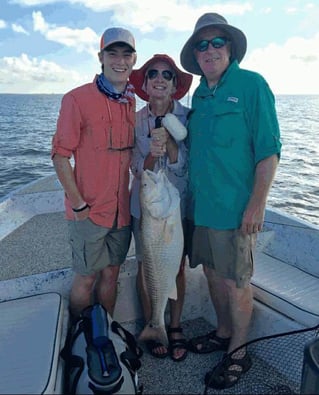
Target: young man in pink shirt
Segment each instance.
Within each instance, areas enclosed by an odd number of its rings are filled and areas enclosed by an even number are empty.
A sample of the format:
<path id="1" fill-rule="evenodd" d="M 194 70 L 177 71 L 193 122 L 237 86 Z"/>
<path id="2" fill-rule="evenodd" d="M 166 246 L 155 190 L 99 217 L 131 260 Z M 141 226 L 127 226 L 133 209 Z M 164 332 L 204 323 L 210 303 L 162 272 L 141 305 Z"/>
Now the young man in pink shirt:
<path id="1" fill-rule="evenodd" d="M 93 82 L 78 87 L 64 95 L 57 124 L 57 129 L 53 138 L 51 155 L 56 172 L 65 192 L 65 206 L 71 244 L 73 269 L 75 273 L 70 296 L 70 312 L 75 317 L 86 307 L 92 303 L 95 290 L 97 299 L 112 316 L 116 300 L 117 282 L 120 266 L 124 261 L 131 241 L 129 199 L 129 168 L 134 140 L 135 100 L 133 87 L 129 84 L 128 79 L 136 60 L 135 40 L 130 31 L 116 27 L 105 30 L 101 38 L 99 57 L 103 72 L 96 76 Z M 69 161 L 72 157 L 74 161 L 74 165 Z"/>

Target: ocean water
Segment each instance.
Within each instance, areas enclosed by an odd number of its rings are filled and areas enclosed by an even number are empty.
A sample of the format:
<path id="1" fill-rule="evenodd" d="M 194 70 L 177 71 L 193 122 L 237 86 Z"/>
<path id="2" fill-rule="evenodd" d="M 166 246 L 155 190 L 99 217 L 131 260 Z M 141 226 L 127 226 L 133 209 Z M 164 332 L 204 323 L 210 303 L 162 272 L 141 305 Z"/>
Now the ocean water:
<path id="1" fill-rule="evenodd" d="M 319 95 L 308 96 L 300 95 L 295 96 L 284 95 L 275 97 L 283 144 L 281 160 L 272 188 L 269 195 L 268 205 L 282 210 L 290 214 L 319 225 L 319 206 L 318 202 L 319 186 Z M 53 174 L 54 170 L 50 158 L 51 140 L 55 130 L 62 95 L 20 95 L 0 94 L 0 201 L 11 191 L 31 181 L 47 175 Z M 138 108 L 143 104 L 139 101 Z"/>

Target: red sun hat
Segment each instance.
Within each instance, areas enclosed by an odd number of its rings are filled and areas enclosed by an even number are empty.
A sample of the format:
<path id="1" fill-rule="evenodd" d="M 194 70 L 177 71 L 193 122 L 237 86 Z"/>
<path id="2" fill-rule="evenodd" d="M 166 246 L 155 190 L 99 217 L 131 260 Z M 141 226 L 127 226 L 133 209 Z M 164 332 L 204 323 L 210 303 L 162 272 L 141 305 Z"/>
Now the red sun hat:
<path id="1" fill-rule="evenodd" d="M 149 95 L 144 91 L 143 87 L 146 73 L 149 68 L 153 64 L 157 62 L 164 62 L 170 65 L 170 66 L 174 71 L 176 75 L 176 92 L 172 96 L 172 98 L 178 100 L 185 96 L 189 89 L 191 85 L 193 77 L 191 74 L 184 72 L 178 68 L 172 58 L 165 54 L 156 54 L 151 58 L 140 68 L 132 71 L 129 79 L 135 89 L 135 93 L 142 99 L 145 101 L 149 101 Z"/>

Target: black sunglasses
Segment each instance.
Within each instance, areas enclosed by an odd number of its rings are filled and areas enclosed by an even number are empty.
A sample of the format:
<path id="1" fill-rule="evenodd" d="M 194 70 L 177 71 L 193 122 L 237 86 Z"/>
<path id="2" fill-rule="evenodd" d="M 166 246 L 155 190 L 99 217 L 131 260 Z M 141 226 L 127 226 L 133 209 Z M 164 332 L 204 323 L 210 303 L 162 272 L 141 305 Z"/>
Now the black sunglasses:
<path id="1" fill-rule="evenodd" d="M 170 81 L 171 81 L 174 76 L 174 74 L 172 71 L 168 70 L 163 70 L 161 73 L 162 76 L 165 80 Z M 159 70 L 154 69 L 150 69 L 149 71 L 148 69 L 147 75 L 148 79 L 152 80 L 156 78 L 160 72 L 159 71 Z"/>
<path id="2" fill-rule="evenodd" d="M 213 48 L 221 48 L 225 46 L 230 41 L 228 38 L 224 37 L 216 37 L 210 40 L 202 40 L 198 42 L 195 44 L 195 48 L 200 52 L 203 52 L 207 50 L 209 46 L 209 44 L 211 44 Z"/>

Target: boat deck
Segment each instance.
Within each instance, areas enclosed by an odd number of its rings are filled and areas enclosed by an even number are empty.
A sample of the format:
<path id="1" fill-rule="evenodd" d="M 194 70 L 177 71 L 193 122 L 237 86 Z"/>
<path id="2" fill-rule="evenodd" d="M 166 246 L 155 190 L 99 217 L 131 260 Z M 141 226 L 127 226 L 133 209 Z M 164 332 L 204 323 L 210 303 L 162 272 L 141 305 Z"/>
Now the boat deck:
<path id="1" fill-rule="evenodd" d="M 69 269 L 71 265 L 71 252 L 67 240 L 67 230 L 63 211 L 58 213 L 40 214 L 33 217 L 4 238 L 0 243 L 0 250 L 1 280 L 7 280 L 29 275 L 63 269 Z M 202 355 L 194 354 L 190 352 L 186 360 L 181 363 L 176 363 L 169 358 L 161 359 L 152 358 L 145 350 L 142 360 L 142 367 L 139 373 L 139 380 L 144 385 L 144 394 L 201 394 L 205 392 L 204 377 L 206 372 L 211 369 L 222 357 L 221 353 Z M 285 366 L 281 361 L 263 360 L 261 356 L 270 354 L 274 346 L 278 352 L 278 344 L 269 346 L 266 350 L 262 351 L 263 345 L 251 346 L 251 352 L 254 364 L 252 368 L 234 388 L 229 389 L 226 393 L 248 394 L 299 393 L 298 383 L 300 383 L 303 357 L 303 345 L 315 335 L 309 332 L 302 342 L 298 342 L 293 354 L 289 356 L 286 366 L 294 367 L 295 372 L 289 372 L 289 377 L 296 377 L 296 382 L 288 381 L 284 374 L 275 371 L 272 365 Z M 184 332 L 187 338 L 206 333 L 213 329 L 213 325 L 202 318 L 183 321 Z M 282 344 L 283 349 L 281 355 L 288 356 L 291 349 L 291 343 Z M 207 394 L 220 392 L 208 389 Z M 14 261 L 14 265 L 7 264 Z"/>
<path id="2" fill-rule="evenodd" d="M 40 273 L 71 267 L 71 251 L 67 241 L 67 225 L 62 211 L 57 213 L 41 214 L 35 216 L 30 219 L 4 238 L 0 243 L 0 264 L 1 268 L 0 281 Z"/>
<path id="3" fill-rule="evenodd" d="M 2 284 L 0 291 L 0 300 L 5 300 L 12 295 L 25 294 L 26 290 L 40 293 L 47 289 L 47 282 L 55 281 L 63 291 L 66 299 L 72 275 L 71 266 L 71 251 L 68 242 L 67 225 L 64 219 L 63 192 L 53 176 L 31 185 L 21 191 L 12 195 L 12 199 L 0 203 L 0 280 Z M 254 343 L 249 346 L 253 361 L 253 367 L 236 386 L 226 391 L 216 391 L 209 389 L 207 393 L 266 394 L 278 394 L 299 393 L 304 347 L 307 341 L 314 338 L 315 334 L 312 330 L 303 334 Z M 177 363 L 168 358 L 156 359 L 145 352 L 142 358 L 142 366 L 139 373 L 140 382 L 144 385 L 144 394 L 205 394 L 204 376 L 222 357 L 221 353 L 201 355 L 190 353 L 185 361 Z M 204 334 L 213 329 L 214 325 L 213 310 L 208 296 L 207 285 L 199 267 L 188 274 L 187 293 L 183 313 L 183 328 L 187 338 Z M 119 295 L 114 318 L 122 323 L 126 321 L 128 329 L 134 333 L 138 333 L 140 313 L 135 288 L 136 265 L 134 255 L 134 243 L 132 243 L 126 263 L 122 266 L 119 287 Z M 296 325 L 282 315 L 255 301 L 255 322 L 259 321 L 258 328 L 259 337 L 262 329 L 269 333 L 282 332 L 281 328 L 296 329 Z M 28 276 L 32 277 L 32 288 Z"/>
<path id="4" fill-rule="evenodd" d="M 207 388 L 207 394 L 220 394 L 224 393 L 231 394 L 300 394 L 300 388 L 304 345 L 315 337 L 315 331 L 302 333 L 261 341 L 248 345 L 248 350 L 252 358 L 253 366 L 240 380 L 235 386 L 224 391 Z M 205 394 L 204 375 L 215 366 L 224 355 L 220 352 L 208 354 L 196 354 L 189 352 L 188 356 L 182 363 L 176 363 L 169 358 L 157 359 L 145 352 L 142 358 L 142 367 L 138 377 L 144 386 L 144 394 Z M 212 325 L 202 318 L 183 322 L 184 333 L 189 338 L 195 335 L 204 334 L 213 329 Z"/>

